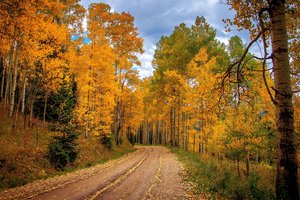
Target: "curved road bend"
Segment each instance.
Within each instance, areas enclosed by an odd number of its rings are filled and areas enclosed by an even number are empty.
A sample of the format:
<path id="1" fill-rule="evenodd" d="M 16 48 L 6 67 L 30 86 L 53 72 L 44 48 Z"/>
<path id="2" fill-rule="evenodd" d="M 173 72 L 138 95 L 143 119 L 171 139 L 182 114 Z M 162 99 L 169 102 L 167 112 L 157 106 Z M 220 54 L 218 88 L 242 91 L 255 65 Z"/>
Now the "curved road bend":
<path id="1" fill-rule="evenodd" d="M 164 147 L 138 146 L 136 151 L 111 162 L 86 169 L 80 170 L 76 172 L 61 176 L 45 180 L 40 180 L 30 184 L 17 188 L 10 189 L 0 193 L 0 200 L 5 199 L 21 199 L 56 200 L 86 200 L 112 200 L 165 199 L 195 199 L 192 195 L 188 194 L 187 187 L 179 174 L 182 169 L 182 165 L 178 162 L 177 157 Z"/>

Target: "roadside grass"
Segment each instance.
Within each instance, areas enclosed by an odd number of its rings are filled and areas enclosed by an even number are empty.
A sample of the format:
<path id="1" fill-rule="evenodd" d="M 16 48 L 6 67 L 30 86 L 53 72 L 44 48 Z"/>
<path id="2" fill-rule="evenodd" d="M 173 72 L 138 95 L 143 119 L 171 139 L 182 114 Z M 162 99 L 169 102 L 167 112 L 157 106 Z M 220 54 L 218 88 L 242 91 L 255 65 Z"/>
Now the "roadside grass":
<path id="1" fill-rule="evenodd" d="M 12 128 L 12 121 L 0 115 L 0 191 L 9 188 L 17 187 L 36 180 L 49 178 L 55 176 L 73 172 L 77 170 L 89 167 L 109 161 L 120 157 L 126 154 L 134 151 L 133 146 L 124 138 L 122 146 L 113 146 L 111 150 L 102 145 L 99 137 L 90 137 L 87 139 L 82 135 L 80 135 L 78 141 L 79 155 L 76 161 L 67 165 L 66 169 L 63 171 L 56 171 L 47 158 L 48 145 L 53 136 L 59 136 L 61 133 L 49 131 L 45 128 L 35 126 L 24 129 L 23 126 L 21 116 L 20 118 L 20 122 L 14 131 Z"/>
<path id="2" fill-rule="evenodd" d="M 172 152 L 178 155 L 180 161 L 184 164 L 186 172 L 185 173 L 185 180 L 189 182 L 193 185 L 195 193 L 199 195 L 207 197 L 207 199 L 236 199 L 240 200 L 247 199 L 251 199 L 264 200 L 275 199 L 274 182 L 275 173 L 272 167 L 262 164 L 256 163 L 251 165 L 250 175 L 247 177 L 242 169 L 240 178 L 237 174 L 236 165 L 232 162 L 225 159 L 221 161 L 211 156 L 200 155 L 195 153 L 187 152 L 181 149 L 171 148 Z M 245 169 L 243 165 L 241 165 L 241 168 Z"/>

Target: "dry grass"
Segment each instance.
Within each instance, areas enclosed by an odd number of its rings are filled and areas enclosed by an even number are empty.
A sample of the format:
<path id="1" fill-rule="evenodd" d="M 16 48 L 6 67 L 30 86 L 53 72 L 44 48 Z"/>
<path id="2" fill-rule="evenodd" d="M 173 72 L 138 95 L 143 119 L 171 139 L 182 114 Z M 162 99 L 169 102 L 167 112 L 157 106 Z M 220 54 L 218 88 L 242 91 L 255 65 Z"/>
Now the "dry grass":
<path id="1" fill-rule="evenodd" d="M 186 180 L 190 181 L 194 186 L 196 193 L 207 196 L 211 199 L 260 199 L 258 200 L 267 199 L 274 199 L 274 178 L 275 172 L 273 167 L 257 163 L 252 163 L 249 177 L 246 176 L 246 168 L 244 163 L 240 162 L 241 175 L 239 178 L 238 176 L 236 164 L 228 159 L 220 160 L 212 156 L 196 154 L 176 149 L 171 150 L 176 153 L 184 164 L 186 171 Z"/>

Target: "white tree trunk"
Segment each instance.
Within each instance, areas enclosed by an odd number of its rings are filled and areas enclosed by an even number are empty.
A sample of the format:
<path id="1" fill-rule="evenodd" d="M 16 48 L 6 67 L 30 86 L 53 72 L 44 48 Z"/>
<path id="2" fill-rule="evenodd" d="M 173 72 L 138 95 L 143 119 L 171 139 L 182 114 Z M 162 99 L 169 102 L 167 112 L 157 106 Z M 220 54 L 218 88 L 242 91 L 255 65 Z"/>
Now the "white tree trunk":
<path id="1" fill-rule="evenodd" d="M 16 46 L 15 60 L 12 70 L 12 86 L 10 96 L 10 102 L 9 117 L 12 117 L 13 116 L 15 100 L 15 94 L 17 82 L 18 66 L 18 44 L 16 44 Z"/>
<path id="2" fill-rule="evenodd" d="M 3 66 L 1 80 L 1 89 L 0 94 L 1 100 L 4 96 L 4 83 L 6 71 L 6 66 L 4 62 L 2 64 Z"/>
<path id="3" fill-rule="evenodd" d="M 24 113 L 25 109 L 25 104 L 26 90 L 26 78 L 25 76 L 23 80 L 22 93 L 22 99 L 21 112 Z"/>

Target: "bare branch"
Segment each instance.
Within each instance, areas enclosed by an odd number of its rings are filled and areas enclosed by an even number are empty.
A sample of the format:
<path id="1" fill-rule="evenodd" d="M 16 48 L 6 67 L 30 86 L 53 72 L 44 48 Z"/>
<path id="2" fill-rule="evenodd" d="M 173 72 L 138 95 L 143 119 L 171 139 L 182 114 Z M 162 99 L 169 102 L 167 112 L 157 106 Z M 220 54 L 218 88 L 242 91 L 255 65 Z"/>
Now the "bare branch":
<path id="1" fill-rule="evenodd" d="M 267 82 L 266 75 L 266 68 L 267 52 L 267 45 L 265 33 L 264 31 L 262 34 L 263 45 L 264 49 L 264 53 L 263 66 L 262 65 L 263 69 L 263 80 L 266 87 L 268 93 L 273 103 L 276 105 L 278 104 L 274 97 L 273 96 L 270 90 L 269 86 Z M 261 11 L 259 13 L 259 18 L 260 24 L 262 28 L 263 31 L 264 29 L 264 23 L 262 19 L 262 16 L 263 12 L 267 11 L 269 11 L 265 9 L 261 9 Z M 272 59 L 272 56 L 271 57 Z"/>
<path id="2" fill-rule="evenodd" d="M 250 71 L 250 70 L 256 72 L 263 72 L 263 70 L 255 69 L 253 69 L 245 68 Z M 274 69 L 272 68 L 269 68 L 265 69 L 265 71 L 270 71 Z"/>
<path id="3" fill-rule="evenodd" d="M 224 88 L 226 84 L 227 79 L 229 83 L 233 83 L 238 85 L 237 88 L 238 88 L 236 92 L 237 92 L 238 98 L 240 98 L 240 93 L 239 89 L 240 87 L 240 83 L 242 80 L 242 76 L 241 76 L 245 63 L 243 62 L 247 62 L 246 63 L 254 57 L 252 57 L 249 59 L 245 60 L 251 46 L 261 37 L 261 35 L 266 31 L 270 29 L 262 29 L 258 34 L 247 46 L 243 54 L 240 59 L 233 63 L 229 65 L 225 72 L 221 78 L 220 89 L 223 97 L 223 94 L 225 90 Z M 233 74 L 234 73 L 236 73 L 236 81 L 232 81 L 231 78 Z M 233 72 L 233 69 L 236 65 L 237 67 L 237 71 L 235 72 Z"/>
<path id="4" fill-rule="evenodd" d="M 238 66 L 239 69 L 241 65 L 249 51 L 250 47 L 260 38 L 263 33 L 269 30 L 270 29 L 264 29 L 262 30 L 261 30 L 258 34 L 247 46 L 241 58 L 237 61 L 230 65 L 231 66 L 227 69 L 232 69 L 235 65 L 239 65 Z"/>
<path id="5" fill-rule="evenodd" d="M 267 57 L 265 58 L 266 57 L 261 58 L 256 56 L 252 56 L 256 59 L 259 60 L 265 60 L 272 59 L 272 56 Z"/>
<path id="6" fill-rule="evenodd" d="M 296 90 L 298 91 L 292 91 L 293 94 L 298 93 L 300 93 L 300 90 Z"/>

